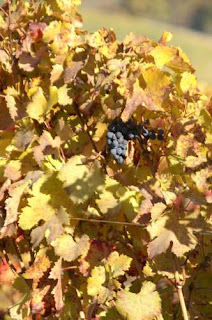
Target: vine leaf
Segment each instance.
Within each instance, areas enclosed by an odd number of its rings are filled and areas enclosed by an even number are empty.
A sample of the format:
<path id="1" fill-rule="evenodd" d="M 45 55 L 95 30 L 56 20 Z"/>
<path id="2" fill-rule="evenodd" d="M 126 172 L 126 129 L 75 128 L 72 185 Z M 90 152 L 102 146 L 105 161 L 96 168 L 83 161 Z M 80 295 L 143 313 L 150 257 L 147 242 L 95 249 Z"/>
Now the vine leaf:
<path id="1" fill-rule="evenodd" d="M 106 280 L 106 276 L 105 267 L 103 266 L 97 266 L 93 268 L 91 272 L 91 275 L 88 279 L 87 284 L 87 291 L 90 296 L 97 297 L 97 301 L 100 303 L 104 303 L 109 293 L 109 290 L 104 286 L 102 285 L 104 284 Z"/>
<path id="2" fill-rule="evenodd" d="M 57 280 L 57 284 L 55 286 L 52 292 L 52 293 L 54 296 L 55 301 L 55 305 L 58 315 L 63 310 L 64 306 L 62 288 L 62 281 L 61 283 L 62 277 L 62 258 L 60 258 L 55 264 L 53 268 L 51 270 L 49 277 L 51 279 Z"/>
<path id="3" fill-rule="evenodd" d="M 54 240 L 64 233 L 64 229 L 63 224 L 68 225 L 69 223 L 69 216 L 64 209 L 64 208 L 61 207 L 58 213 L 51 216 L 49 220 L 42 225 L 32 230 L 31 235 L 31 239 L 33 246 L 33 247 L 37 247 L 43 239 L 45 236 L 49 244 Z"/>
<path id="4" fill-rule="evenodd" d="M 39 86 L 36 91 L 32 96 L 32 101 L 28 103 L 27 109 L 26 109 L 28 114 L 31 118 L 36 120 L 42 123 L 46 115 L 51 109 L 58 101 L 58 90 L 55 86 L 51 86 L 49 89 L 49 97 L 47 101 L 46 97 L 45 97 L 43 89 Z"/>
<path id="5" fill-rule="evenodd" d="M 21 165 L 22 165 L 20 160 L 11 160 L 5 167 L 4 176 L 14 181 L 20 179 L 21 175 Z"/>
<path id="6" fill-rule="evenodd" d="M 45 157 L 46 155 L 56 153 L 56 152 L 60 147 L 62 143 L 62 142 L 59 136 L 56 136 L 54 139 L 48 131 L 44 131 L 38 140 L 39 144 L 38 146 L 34 147 L 33 152 L 34 150 L 34 157 L 38 164 L 40 165 L 42 161 Z"/>
<path id="7" fill-rule="evenodd" d="M 18 116 L 18 107 L 17 107 L 15 98 L 19 97 L 18 96 L 18 91 L 13 87 L 7 87 L 4 91 L 6 94 L 5 98 L 7 107 L 9 111 L 11 117 L 14 121 Z"/>
<path id="8" fill-rule="evenodd" d="M 60 208 L 62 206 L 66 208 L 72 209 L 70 201 L 65 191 L 63 190 L 61 181 L 56 178 L 56 174 L 45 174 L 34 183 L 32 189 L 30 193 L 31 197 L 28 200 L 28 204 L 23 208 L 21 213 L 19 217 L 19 226 L 24 230 L 30 229 L 36 225 L 40 220 L 44 221 L 48 221 Z"/>
<path id="9" fill-rule="evenodd" d="M 160 254 L 165 252 L 169 247 L 172 243 L 171 250 L 176 256 L 181 257 L 187 252 L 195 248 L 197 243 L 197 239 L 195 235 L 194 236 L 194 231 L 199 231 L 203 229 L 204 225 L 203 221 L 201 217 L 197 217 L 196 213 L 191 214 L 184 219 L 180 220 L 175 212 L 170 212 L 165 215 L 161 217 L 150 225 L 147 228 L 152 240 L 148 245 L 148 254 L 151 259 Z"/>
<path id="10" fill-rule="evenodd" d="M 44 254 L 43 255 L 39 255 L 32 266 L 31 265 L 23 275 L 25 279 L 33 279 L 33 287 L 36 288 L 40 280 L 44 274 L 50 267 L 51 263 L 48 257 Z"/>
<path id="11" fill-rule="evenodd" d="M 55 252 L 55 254 L 61 257 L 66 261 L 70 262 L 75 260 L 82 255 L 86 255 L 89 249 L 90 244 L 89 242 L 89 238 L 85 233 L 82 237 L 77 240 L 79 241 L 75 241 L 71 235 L 67 234 L 63 234 L 51 243 L 51 244 L 54 248 Z"/>
<path id="12" fill-rule="evenodd" d="M 58 174 L 58 178 L 63 181 L 63 185 L 69 196 L 71 200 L 75 203 L 83 203 L 92 197 L 94 193 L 101 189 L 104 183 L 104 179 L 103 175 L 100 170 L 98 163 L 95 161 L 90 169 L 82 163 L 86 158 L 83 156 L 73 156 L 61 169 Z"/>
<path id="13" fill-rule="evenodd" d="M 129 257 L 123 254 L 119 255 L 120 254 L 116 251 L 115 251 L 111 253 L 107 259 L 105 266 L 107 271 L 110 272 L 113 278 L 116 278 L 120 276 L 125 274 L 125 270 L 126 272 L 130 267 L 131 261 L 132 263 L 132 258 Z"/>
<path id="14" fill-rule="evenodd" d="M 141 290 L 138 294 L 130 292 L 124 291 L 120 292 L 117 296 L 116 307 L 118 311 L 124 319 L 129 320 L 133 320 L 137 319 L 142 320 L 151 320 L 161 314 L 161 300 L 159 295 L 156 289 L 156 285 L 151 282 L 145 281 L 142 286 Z"/>
<path id="15" fill-rule="evenodd" d="M 9 189 L 9 196 L 10 196 L 6 201 L 6 218 L 4 224 L 4 226 L 6 226 L 17 220 L 18 213 L 18 209 L 21 199 L 21 197 L 24 192 L 27 188 L 29 184 L 29 181 L 23 180 L 21 180 L 11 185 Z"/>

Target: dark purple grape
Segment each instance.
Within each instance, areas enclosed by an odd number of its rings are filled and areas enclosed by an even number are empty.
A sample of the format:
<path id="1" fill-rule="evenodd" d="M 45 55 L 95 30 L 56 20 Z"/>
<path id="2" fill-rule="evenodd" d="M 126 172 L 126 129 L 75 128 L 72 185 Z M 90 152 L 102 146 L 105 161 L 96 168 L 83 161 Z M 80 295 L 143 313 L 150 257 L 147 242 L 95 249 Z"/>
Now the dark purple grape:
<path id="1" fill-rule="evenodd" d="M 116 149 L 117 154 L 120 155 L 122 154 L 122 149 L 120 147 Z"/>
<path id="2" fill-rule="evenodd" d="M 108 133 L 107 131 L 107 138 L 111 139 L 112 137 L 113 139 L 114 133 L 109 131 Z"/>
<path id="3" fill-rule="evenodd" d="M 112 150 L 110 151 L 113 156 L 117 155 L 117 149 L 113 148 L 114 149 L 110 149 Z"/>
<path id="4" fill-rule="evenodd" d="M 156 135 L 154 131 L 149 131 L 149 137 L 151 140 L 155 140 L 156 139 Z"/>
<path id="5" fill-rule="evenodd" d="M 159 129 L 157 133 L 159 134 L 157 135 L 161 135 L 160 136 L 164 134 L 164 130 L 163 129 Z"/>
<path id="6" fill-rule="evenodd" d="M 149 133 L 149 131 L 147 129 L 143 128 L 142 133 L 142 134 L 144 137 L 148 137 Z"/>
<path id="7" fill-rule="evenodd" d="M 119 131 L 116 133 L 116 137 L 119 138 L 123 137 L 122 133 Z"/>
<path id="8" fill-rule="evenodd" d="M 121 131 L 124 135 L 127 134 L 128 130 L 128 128 L 126 127 L 122 127 Z"/>
<path id="9" fill-rule="evenodd" d="M 119 146 L 119 142 L 117 140 L 113 140 L 113 145 L 114 147 L 118 147 Z"/>
<path id="10" fill-rule="evenodd" d="M 112 144 L 112 140 L 110 139 L 107 140 L 108 145 L 111 145 Z"/>
<path id="11" fill-rule="evenodd" d="M 126 154 L 126 149 L 123 149 L 122 152 L 122 156 L 125 156 Z"/>
<path id="12" fill-rule="evenodd" d="M 122 164 L 124 161 L 123 157 L 119 156 L 118 160 L 117 158 L 117 163 L 120 164 Z"/>
<path id="13" fill-rule="evenodd" d="M 164 139 L 163 135 L 157 135 L 157 139 L 160 141 L 163 141 Z"/>
<path id="14" fill-rule="evenodd" d="M 118 139 L 119 144 L 120 144 L 124 141 L 124 137 L 123 136 Z"/>
<path id="15" fill-rule="evenodd" d="M 128 140 L 124 140 L 123 142 L 123 146 L 124 144 L 126 146 L 128 142 L 126 141 Z"/>
<path id="16" fill-rule="evenodd" d="M 134 139 L 135 137 L 134 133 L 130 132 L 128 134 L 129 139 Z"/>

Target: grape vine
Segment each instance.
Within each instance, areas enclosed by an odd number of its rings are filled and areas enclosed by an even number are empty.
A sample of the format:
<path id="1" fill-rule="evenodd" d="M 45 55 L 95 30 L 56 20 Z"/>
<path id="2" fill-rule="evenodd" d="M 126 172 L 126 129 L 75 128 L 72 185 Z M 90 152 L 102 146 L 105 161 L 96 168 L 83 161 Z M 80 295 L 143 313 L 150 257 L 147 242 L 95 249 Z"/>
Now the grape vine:
<path id="1" fill-rule="evenodd" d="M 92 33 L 83 30 L 82 18 L 78 12 L 79 0 L 12 0 L 5 2 L 0 11 L 0 155 L 0 284 L 0 318 L 5 320 L 58 319 L 64 320 L 99 319 L 153 320 L 210 319 L 212 313 L 210 284 L 211 280 L 212 202 L 212 126 L 212 105 L 208 98 L 200 91 L 191 61 L 181 49 L 168 45 L 173 35 L 165 30 L 157 42 L 143 36 L 137 37 L 131 33 L 121 41 L 117 40 L 113 30 L 102 28 Z"/>

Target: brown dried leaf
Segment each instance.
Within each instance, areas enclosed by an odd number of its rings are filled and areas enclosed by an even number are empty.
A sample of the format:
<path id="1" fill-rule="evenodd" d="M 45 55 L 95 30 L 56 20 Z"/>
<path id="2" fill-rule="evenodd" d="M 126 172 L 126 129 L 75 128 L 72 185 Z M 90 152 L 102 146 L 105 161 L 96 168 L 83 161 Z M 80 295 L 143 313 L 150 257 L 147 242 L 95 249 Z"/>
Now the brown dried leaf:
<path id="1" fill-rule="evenodd" d="M 62 274 L 62 258 L 60 258 L 55 264 L 50 273 L 49 278 L 52 279 L 58 280 L 56 285 L 53 290 L 52 293 L 54 296 L 55 302 L 55 306 L 58 314 L 61 312 L 64 307 L 63 297 L 62 288 L 61 278 Z"/>

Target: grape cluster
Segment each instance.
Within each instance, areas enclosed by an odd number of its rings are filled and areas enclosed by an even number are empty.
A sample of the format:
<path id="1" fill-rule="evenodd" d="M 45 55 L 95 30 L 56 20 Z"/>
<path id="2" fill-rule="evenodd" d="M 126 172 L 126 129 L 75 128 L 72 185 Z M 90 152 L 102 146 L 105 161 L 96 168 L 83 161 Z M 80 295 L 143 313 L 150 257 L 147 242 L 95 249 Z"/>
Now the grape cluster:
<path id="1" fill-rule="evenodd" d="M 147 118 L 143 124 L 136 124 L 129 120 L 126 122 L 124 122 L 120 119 L 116 119 L 111 122 L 108 128 L 107 137 L 107 142 L 108 148 L 110 152 L 118 164 L 122 164 L 126 157 L 127 145 L 128 141 L 133 140 L 140 139 L 142 135 L 142 137 L 147 140 L 154 140 L 156 139 L 160 141 L 164 140 L 164 130 L 161 129 L 157 130 L 148 130 L 149 122 Z"/>
<path id="2" fill-rule="evenodd" d="M 141 135 L 146 139 L 154 140 L 158 139 L 156 140 L 162 141 L 164 138 L 164 131 L 163 129 L 155 130 L 150 129 L 150 130 L 146 127 L 143 125 L 138 125 L 138 130 Z"/>
<path id="3" fill-rule="evenodd" d="M 121 164 L 123 163 L 126 156 L 127 147 L 127 143 L 129 140 L 133 140 L 139 138 L 139 133 L 136 125 L 130 120 L 125 123 L 120 119 L 114 119 L 108 128 L 107 137 L 107 142 L 110 152 L 118 163 Z"/>

